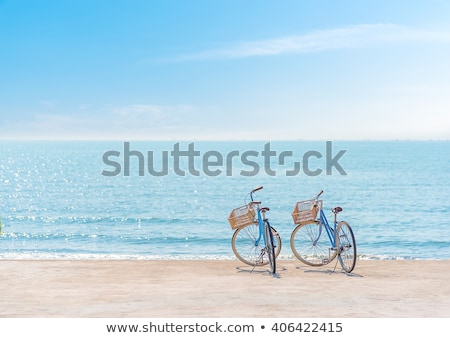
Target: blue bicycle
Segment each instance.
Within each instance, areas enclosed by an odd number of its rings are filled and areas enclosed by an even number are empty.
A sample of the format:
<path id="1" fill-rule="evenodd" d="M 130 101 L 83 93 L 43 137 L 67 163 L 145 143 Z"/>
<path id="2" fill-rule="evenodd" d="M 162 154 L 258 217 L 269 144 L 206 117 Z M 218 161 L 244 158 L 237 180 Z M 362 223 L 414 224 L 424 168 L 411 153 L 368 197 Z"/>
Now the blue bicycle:
<path id="1" fill-rule="evenodd" d="M 349 224 L 344 221 L 337 222 L 337 214 L 343 210 L 340 206 L 331 209 L 334 215 L 334 221 L 331 227 L 322 209 L 322 200 L 318 200 L 323 191 L 323 189 L 314 199 L 297 202 L 292 215 L 294 222 L 297 226 L 293 231 L 291 235 L 290 242 L 291 248 L 295 256 L 304 263 L 311 266 L 322 266 L 331 262 L 337 257 L 343 269 L 349 273 L 353 270 L 356 264 L 356 244 L 353 232 Z"/>
<path id="2" fill-rule="evenodd" d="M 276 274 L 276 258 L 279 254 L 281 250 L 281 240 L 279 235 L 275 229 L 271 227 L 269 221 L 265 215 L 270 209 L 266 207 L 261 207 L 261 202 L 254 201 L 253 194 L 264 187 L 258 187 L 247 194 L 244 200 L 245 205 L 239 208 L 233 209 L 228 218 L 230 224 L 232 229 L 236 229 L 231 240 L 232 249 L 237 258 L 244 263 L 253 266 L 260 266 L 270 264 L 271 272 Z M 248 195 L 250 198 L 250 202 L 246 203 Z"/>

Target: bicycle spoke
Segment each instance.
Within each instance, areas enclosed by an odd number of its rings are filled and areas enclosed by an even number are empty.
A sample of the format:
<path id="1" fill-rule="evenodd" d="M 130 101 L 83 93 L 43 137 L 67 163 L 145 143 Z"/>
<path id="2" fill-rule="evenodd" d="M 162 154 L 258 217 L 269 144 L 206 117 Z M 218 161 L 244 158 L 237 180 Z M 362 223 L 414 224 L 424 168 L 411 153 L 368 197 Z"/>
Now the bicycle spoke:
<path id="1" fill-rule="evenodd" d="M 339 260 L 343 269 L 347 272 L 351 272 L 354 268 L 356 263 L 356 243 L 354 237 L 353 232 L 350 226 L 345 222 L 343 221 L 338 224 L 337 234 L 338 233 L 337 243 L 339 247 Z"/>
<path id="2" fill-rule="evenodd" d="M 265 228 L 266 242 L 266 251 L 269 262 L 271 269 L 271 271 L 274 275 L 276 272 L 276 264 L 275 249 L 274 240 L 273 236 L 272 229 L 266 221 Z"/>
<path id="3" fill-rule="evenodd" d="M 336 250 L 331 250 L 330 240 L 322 227 L 322 233 L 320 227 L 324 226 L 316 222 L 313 222 L 297 226 L 294 230 L 291 236 L 291 248 L 295 256 L 304 263 L 313 266 L 321 266 L 327 264 L 334 259 L 337 253 Z"/>

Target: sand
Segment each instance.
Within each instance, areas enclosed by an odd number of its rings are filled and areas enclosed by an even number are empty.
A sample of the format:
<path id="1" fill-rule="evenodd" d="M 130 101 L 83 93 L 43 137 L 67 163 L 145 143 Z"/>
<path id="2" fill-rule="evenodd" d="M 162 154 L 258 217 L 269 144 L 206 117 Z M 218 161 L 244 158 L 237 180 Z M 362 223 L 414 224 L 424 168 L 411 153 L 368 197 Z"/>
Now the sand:
<path id="1" fill-rule="evenodd" d="M 327 266 L 319 268 L 308 267 L 295 260 L 278 261 L 278 277 L 271 276 L 265 267 L 252 269 L 236 260 L 220 261 L 158 261 L 94 260 L 14 261 L 2 260 L 0 264 L 1 296 L 0 317 L 79 318 L 250 318 L 362 318 L 403 318 L 407 317 L 434 318 L 450 318 L 450 261 L 358 261 L 354 273 L 345 274 L 338 265 L 334 271 L 334 262 Z"/>

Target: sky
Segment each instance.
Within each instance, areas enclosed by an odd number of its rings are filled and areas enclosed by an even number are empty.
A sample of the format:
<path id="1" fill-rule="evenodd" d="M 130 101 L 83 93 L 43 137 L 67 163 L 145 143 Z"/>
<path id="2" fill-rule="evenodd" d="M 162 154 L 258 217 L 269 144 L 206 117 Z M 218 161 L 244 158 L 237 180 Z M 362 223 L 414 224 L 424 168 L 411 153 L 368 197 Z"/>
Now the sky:
<path id="1" fill-rule="evenodd" d="M 450 1 L 425 1 L 340 1 L 336 0 L 258 1 L 86 0 L 0 0 L 0 139 L 31 140 L 336 140 L 390 140 L 395 139 L 450 140 Z"/>

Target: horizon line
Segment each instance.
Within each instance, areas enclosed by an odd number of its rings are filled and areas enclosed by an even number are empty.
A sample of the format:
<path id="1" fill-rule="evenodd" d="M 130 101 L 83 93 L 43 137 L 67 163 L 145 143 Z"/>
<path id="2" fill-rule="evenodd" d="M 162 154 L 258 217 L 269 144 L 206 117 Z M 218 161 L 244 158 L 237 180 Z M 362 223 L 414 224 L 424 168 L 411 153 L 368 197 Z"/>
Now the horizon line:
<path id="1" fill-rule="evenodd" d="M 71 138 L 57 139 L 33 138 L 28 139 L 6 138 L 0 138 L 0 142 L 79 142 L 153 142 L 321 142 L 325 141 L 342 142 L 362 142 L 366 141 L 377 142 L 400 142 L 405 141 L 428 142 L 449 142 L 450 138 L 386 138 L 380 139 L 372 138 L 350 139 L 331 138 L 315 139 L 307 139 L 309 138 L 301 139 L 188 139 L 182 138 L 178 139 L 174 138 L 170 139 L 134 139 L 130 138 L 112 139 Z"/>

